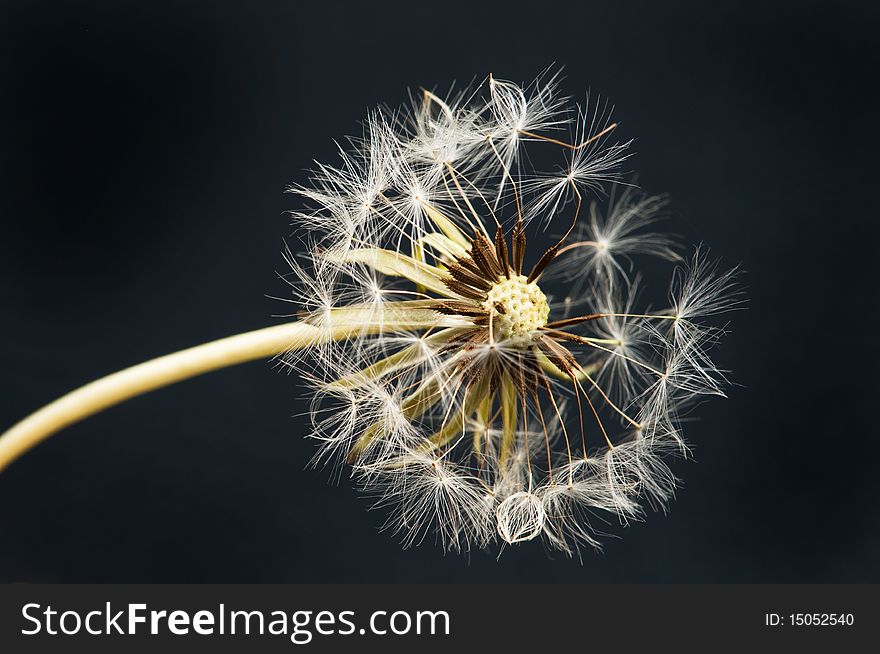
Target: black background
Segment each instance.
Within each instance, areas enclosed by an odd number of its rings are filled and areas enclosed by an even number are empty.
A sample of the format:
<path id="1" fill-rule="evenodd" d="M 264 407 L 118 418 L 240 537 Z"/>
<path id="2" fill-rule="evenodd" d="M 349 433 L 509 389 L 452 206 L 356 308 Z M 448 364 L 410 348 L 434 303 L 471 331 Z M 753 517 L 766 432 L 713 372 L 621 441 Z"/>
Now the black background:
<path id="1" fill-rule="evenodd" d="M 333 138 L 357 132 L 366 109 L 379 103 L 400 104 L 408 87 L 439 86 L 487 75 L 526 82 L 551 63 L 566 65 L 565 92 L 577 95 L 589 88 L 614 101 L 623 137 L 637 137 L 635 168 L 645 189 L 672 194 L 675 231 L 746 269 L 750 310 L 736 314 L 718 358 L 737 382 L 728 400 L 708 403 L 687 431 L 697 460 L 674 465 L 685 482 L 669 513 L 615 532 L 602 554 L 548 559 L 536 542 L 495 554 L 445 555 L 431 543 L 403 552 L 348 483 L 329 484 L 327 471 L 305 468 L 314 446 L 303 439 L 305 406 L 299 382 L 258 362 L 207 376 L 129 402 L 55 436 L 0 475 L 0 581 L 277 581 L 673 581 L 677 582 L 880 581 L 878 494 L 876 295 L 877 208 L 875 199 L 877 16 L 868 6 L 836 3 L 427 3 L 1 3 L 0 38 L 0 425 L 6 426 L 69 389 L 119 368 L 196 343 L 273 323 L 288 308 L 266 296 L 284 293 L 273 271 L 284 269 L 279 250 L 292 235 L 284 186 L 302 180 L 313 159 L 333 160 Z"/>

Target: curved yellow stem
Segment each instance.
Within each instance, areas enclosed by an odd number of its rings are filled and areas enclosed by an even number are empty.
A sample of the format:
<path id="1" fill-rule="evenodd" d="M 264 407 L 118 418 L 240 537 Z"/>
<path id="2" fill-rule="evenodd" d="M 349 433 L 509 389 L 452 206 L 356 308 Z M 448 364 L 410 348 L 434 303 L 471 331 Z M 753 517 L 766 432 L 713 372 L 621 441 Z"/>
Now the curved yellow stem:
<path id="1" fill-rule="evenodd" d="M 0 472 L 30 449 L 58 431 L 83 419 L 136 396 L 211 371 L 245 362 L 274 356 L 284 351 L 299 349 L 330 340 L 344 338 L 351 333 L 353 327 L 342 325 L 334 330 L 322 329 L 303 322 L 294 322 L 236 335 L 200 345 L 151 360 L 103 377 L 65 395 L 28 416 L 0 436 Z"/>
<path id="2" fill-rule="evenodd" d="M 438 327 L 456 326 L 456 321 L 425 307 L 422 301 L 388 302 L 380 308 L 370 304 L 349 306 L 331 309 L 330 316 L 318 321 L 322 327 L 310 321 L 293 322 L 236 335 L 197 346 L 148 361 L 101 378 L 65 395 L 28 416 L 0 436 L 0 471 L 30 449 L 56 432 L 89 416 L 141 394 L 211 371 L 254 360 L 271 357 L 283 352 L 301 349 L 333 341 L 364 337 L 390 331 L 432 330 Z"/>

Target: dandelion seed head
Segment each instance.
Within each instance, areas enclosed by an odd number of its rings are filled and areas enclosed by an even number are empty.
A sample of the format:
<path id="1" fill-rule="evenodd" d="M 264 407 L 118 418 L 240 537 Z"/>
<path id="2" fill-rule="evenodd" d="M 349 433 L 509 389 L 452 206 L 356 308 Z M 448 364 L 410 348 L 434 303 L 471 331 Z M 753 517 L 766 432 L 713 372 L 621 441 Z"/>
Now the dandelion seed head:
<path id="1" fill-rule="evenodd" d="M 412 546 L 432 536 L 445 548 L 456 551 L 542 539 L 547 546 L 577 556 L 581 547 L 601 547 L 595 524 L 641 520 L 645 505 L 661 509 L 672 499 L 676 481 L 666 459 L 687 452 L 680 417 L 702 396 L 723 394 L 727 377 L 712 361 L 711 351 L 724 332 L 708 319 L 740 305 L 733 271 L 725 271 L 701 248 L 684 264 L 674 240 L 654 230 L 667 200 L 643 194 L 623 178 L 622 165 L 630 157 L 629 141 L 618 142 L 607 102 L 570 107 L 558 90 L 558 76 L 546 74 L 526 87 L 492 76 L 476 86 L 447 94 L 422 89 L 409 108 L 371 112 L 360 137 L 342 142 L 337 164 L 316 164 L 310 183 L 292 188 L 305 205 L 292 214 L 308 245 L 306 255 L 286 254 L 293 297 L 306 323 L 318 327 L 314 347 L 286 354 L 282 360 L 301 372 L 313 389 L 311 434 L 320 447 L 315 462 L 344 461 L 355 480 L 388 516 L 386 527 Z M 640 257 L 654 257 L 675 264 L 667 307 L 652 309 L 640 302 L 645 282 L 635 269 Z M 561 155 L 557 172 L 538 172 L 530 164 L 532 148 Z"/>

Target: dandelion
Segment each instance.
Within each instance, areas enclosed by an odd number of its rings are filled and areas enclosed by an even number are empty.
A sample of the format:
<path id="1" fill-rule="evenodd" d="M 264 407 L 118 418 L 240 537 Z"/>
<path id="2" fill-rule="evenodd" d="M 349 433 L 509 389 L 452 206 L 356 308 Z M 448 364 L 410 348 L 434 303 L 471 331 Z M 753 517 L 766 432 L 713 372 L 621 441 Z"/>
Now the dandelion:
<path id="1" fill-rule="evenodd" d="M 491 77 L 481 86 L 445 99 L 426 89 L 408 111 L 371 113 L 362 136 L 340 148 L 340 164 L 318 164 L 308 184 L 290 188 L 305 205 L 292 214 L 307 244 L 301 253 L 285 252 L 297 318 L 284 324 L 192 348 L 119 372 L 75 391 L 25 419 L 0 438 L 0 468 L 55 431 L 127 398 L 214 369 L 270 355 L 299 374 L 312 389 L 311 434 L 318 446 L 315 462 L 345 463 L 356 482 L 389 514 L 386 526 L 410 546 L 433 534 L 445 548 L 457 551 L 541 539 L 548 547 L 576 555 L 582 546 L 601 547 L 594 523 L 640 519 L 646 504 L 665 508 L 677 482 L 666 462 L 668 454 L 687 453 L 679 419 L 701 395 L 723 395 L 725 379 L 709 356 L 722 331 L 703 321 L 740 305 L 733 271 L 720 270 L 701 247 L 686 261 L 668 236 L 651 232 L 667 200 L 642 194 L 630 184 L 614 190 L 604 212 L 598 205 L 604 185 L 620 182 L 630 143 L 611 142 L 617 127 L 599 103 L 569 110 L 552 76 L 525 88 Z M 675 263 L 668 309 L 638 308 L 642 278 L 634 272 L 634 257 L 653 256 Z M 556 173 L 540 173 L 530 166 L 532 148 L 561 153 L 565 162 Z"/>

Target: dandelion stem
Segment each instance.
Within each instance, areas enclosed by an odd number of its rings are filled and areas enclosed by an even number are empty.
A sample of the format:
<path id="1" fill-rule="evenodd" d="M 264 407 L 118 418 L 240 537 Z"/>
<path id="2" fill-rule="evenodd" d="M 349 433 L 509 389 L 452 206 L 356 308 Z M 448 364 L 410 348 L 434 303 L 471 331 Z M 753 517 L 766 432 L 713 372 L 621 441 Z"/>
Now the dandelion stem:
<path id="1" fill-rule="evenodd" d="M 0 472 L 26 452 L 53 434 L 68 426 L 139 395 L 215 370 L 254 360 L 272 357 L 282 352 L 306 347 L 330 340 L 337 340 L 348 337 L 353 329 L 350 323 L 330 330 L 322 329 L 303 322 L 294 322 L 236 335 L 200 345 L 157 358 L 111 374 L 72 391 L 28 416 L 0 436 Z"/>

